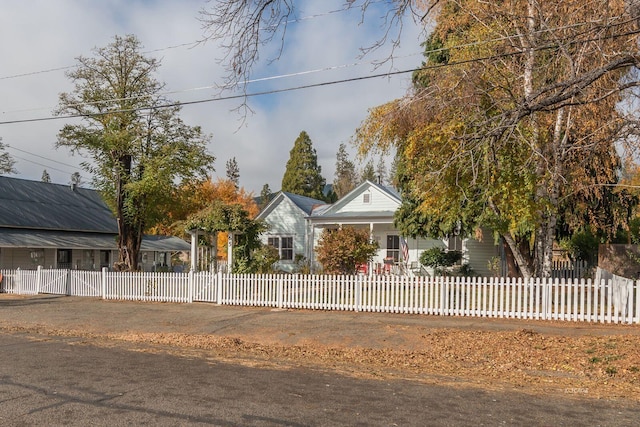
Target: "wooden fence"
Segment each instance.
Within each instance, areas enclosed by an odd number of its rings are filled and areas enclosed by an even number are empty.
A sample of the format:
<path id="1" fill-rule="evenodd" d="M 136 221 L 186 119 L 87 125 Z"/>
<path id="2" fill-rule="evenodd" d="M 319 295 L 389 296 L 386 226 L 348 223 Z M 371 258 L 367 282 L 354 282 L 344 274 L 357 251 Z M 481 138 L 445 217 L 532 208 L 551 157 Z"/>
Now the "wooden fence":
<path id="1" fill-rule="evenodd" d="M 534 279 L 530 280 L 498 278 L 456 277 L 360 276 L 305 275 L 249 275 L 213 273 L 149 273 L 97 272 L 37 269 L 0 271 L 3 277 L 0 292 L 23 294 L 45 293 L 127 300 L 189 303 L 194 301 L 233 305 L 302 309 L 339 310 L 461 316 L 556 320 L 590 322 L 640 324 L 640 282 L 617 277 L 607 280 L 596 281 L 580 279 Z"/>

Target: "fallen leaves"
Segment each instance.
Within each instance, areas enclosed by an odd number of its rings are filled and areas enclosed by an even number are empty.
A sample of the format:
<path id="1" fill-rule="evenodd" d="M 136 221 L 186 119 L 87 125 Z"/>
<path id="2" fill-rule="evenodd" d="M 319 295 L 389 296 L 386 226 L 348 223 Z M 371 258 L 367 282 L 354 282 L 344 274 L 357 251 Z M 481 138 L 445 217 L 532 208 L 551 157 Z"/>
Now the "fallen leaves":
<path id="1" fill-rule="evenodd" d="M 368 348 L 349 346 L 328 346 L 310 341 L 300 345 L 283 345 L 250 341 L 242 337 L 172 333 L 129 332 L 123 333 L 90 333 L 79 330 L 59 330 L 40 325 L 28 327 L 0 327 L 3 331 L 69 337 L 81 337 L 96 345 L 111 345 L 127 343 L 145 346 L 138 351 L 165 351 L 178 355 L 259 366 L 282 368 L 303 368 L 331 370 L 354 376 L 374 378 L 398 378 L 452 385 L 470 385 L 483 388 L 514 388 L 531 393 L 564 393 L 579 390 L 580 397 L 630 399 L 640 402 L 640 335 L 590 336 L 563 336 L 547 335 L 527 329 L 512 331 L 491 331 L 439 329 L 418 336 L 413 350 L 390 348 Z"/>

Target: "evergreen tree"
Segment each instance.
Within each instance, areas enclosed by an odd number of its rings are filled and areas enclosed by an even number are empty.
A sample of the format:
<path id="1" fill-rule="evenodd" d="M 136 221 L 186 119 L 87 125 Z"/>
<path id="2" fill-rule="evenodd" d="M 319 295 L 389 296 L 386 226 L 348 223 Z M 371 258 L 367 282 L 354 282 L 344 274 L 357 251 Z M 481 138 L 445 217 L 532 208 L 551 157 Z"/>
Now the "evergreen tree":
<path id="1" fill-rule="evenodd" d="M 333 183 L 333 191 L 335 194 L 336 198 L 340 198 L 344 196 L 356 186 L 357 177 L 354 163 L 350 160 L 344 143 L 341 143 L 336 156 L 336 166 L 335 177 Z"/>
<path id="2" fill-rule="evenodd" d="M 383 156 L 380 156 L 378 163 L 376 167 L 376 182 L 382 185 L 387 181 L 387 170 L 385 162 Z"/>
<path id="3" fill-rule="evenodd" d="M 81 182 L 82 184 L 81 176 L 79 172 L 73 172 L 70 178 L 70 183 L 75 186 L 80 186 Z"/>
<path id="4" fill-rule="evenodd" d="M 397 154 L 396 154 L 391 164 L 391 167 L 389 173 L 389 180 L 391 185 L 396 188 L 399 188 L 399 178 L 398 174 L 399 170 L 399 161 L 400 161 Z"/>
<path id="5" fill-rule="evenodd" d="M 0 174 L 5 174 L 16 173 L 15 169 L 13 168 L 15 161 L 8 153 L 4 151 L 5 147 L 0 137 Z"/>
<path id="6" fill-rule="evenodd" d="M 41 180 L 42 182 L 49 183 L 51 182 L 50 176 L 47 170 L 45 168 L 42 173 Z"/>
<path id="7" fill-rule="evenodd" d="M 268 183 L 265 183 L 262 189 L 260 196 L 260 202 L 259 206 L 261 210 L 264 209 L 271 200 L 272 196 L 272 192 L 270 188 Z"/>
<path id="8" fill-rule="evenodd" d="M 376 182 L 376 175 L 375 168 L 374 168 L 372 160 L 369 160 L 365 166 L 361 173 L 361 182 L 366 182 L 364 181 L 368 180 L 372 182 Z"/>
<path id="9" fill-rule="evenodd" d="M 316 152 L 312 145 L 312 141 L 306 132 L 302 131 L 296 140 L 292 149 L 290 155 L 282 181 L 282 191 L 322 200 L 324 200 L 323 190 L 325 185 L 325 180 L 321 174 L 321 167 L 318 165 Z"/>
<path id="10" fill-rule="evenodd" d="M 239 187 L 239 180 L 240 176 L 239 167 L 235 157 L 233 157 L 226 162 L 226 175 L 227 179 L 234 183 L 237 190 Z"/>

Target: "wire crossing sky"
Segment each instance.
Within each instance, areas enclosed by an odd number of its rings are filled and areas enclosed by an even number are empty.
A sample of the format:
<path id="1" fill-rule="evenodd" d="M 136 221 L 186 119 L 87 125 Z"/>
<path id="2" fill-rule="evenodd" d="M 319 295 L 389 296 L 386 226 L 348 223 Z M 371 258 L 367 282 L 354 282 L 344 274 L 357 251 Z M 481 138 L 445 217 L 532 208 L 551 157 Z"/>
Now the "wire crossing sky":
<path id="1" fill-rule="evenodd" d="M 410 84 L 410 71 L 421 64 L 421 27 L 406 25 L 400 48 L 394 52 L 394 62 L 376 68 L 372 63 L 390 54 L 384 50 L 360 59 L 360 47 L 370 45 L 379 35 L 379 23 L 372 19 L 361 25 L 360 10 L 343 11 L 343 0 L 308 2 L 289 27 L 283 52 L 279 60 L 268 63 L 277 46 L 268 46 L 262 55 L 263 63 L 254 71 L 249 88 L 255 95 L 248 100 L 252 112 L 245 118 L 235 110 L 243 100 L 234 94 L 218 92 L 224 71 L 220 64 L 221 50 L 213 43 L 197 43 L 203 36 L 197 12 L 207 5 L 204 0 L 186 0 L 179 3 L 165 0 L 85 2 L 78 0 L 36 0 L 26 2 L 13 1 L 0 17 L 5 42 L 0 48 L 4 60 L 0 72 L 0 136 L 16 161 L 17 177 L 39 181 L 45 168 L 50 173 L 52 182 L 67 183 L 84 159 L 63 149 L 55 149 L 56 135 L 66 122 L 60 119 L 52 120 L 59 93 L 73 90 L 65 72 L 75 67 L 77 56 L 92 56 L 92 48 L 108 46 L 115 35 L 135 34 L 140 40 L 147 55 L 162 60 L 157 79 L 166 83 L 164 93 L 171 101 L 184 105 L 181 116 L 187 124 L 200 126 L 213 137 L 209 150 L 216 158 L 216 176 L 225 177 L 224 163 L 234 156 L 239 164 L 241 186 L 258 195 L 265 182 L 275 191 L 279 190 L 289 152 L 300 131 L 305 130 L 309 134 L 317 151 L 323 175 L 330 183 L 333 179 L 335 156 L 340 143 L 347 143 L 370 108 L 403 96 Z M 406 72 L 392 77 L 378 77 L 393 72 Z M 86 183 L 91 179 L 82 172 Z"/>

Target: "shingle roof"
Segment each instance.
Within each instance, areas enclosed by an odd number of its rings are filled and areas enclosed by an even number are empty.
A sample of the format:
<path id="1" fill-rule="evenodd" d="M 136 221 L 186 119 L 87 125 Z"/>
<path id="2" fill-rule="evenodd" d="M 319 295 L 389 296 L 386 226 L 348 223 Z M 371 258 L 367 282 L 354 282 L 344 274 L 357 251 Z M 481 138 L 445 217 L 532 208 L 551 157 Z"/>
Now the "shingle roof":
<path id="1" fill-rule="evenodd" d="M 298 207 L 302 210 L 308 215 L 310 215 L 314 207 L 318 207 L 318 206 L 326 204 L 326 202 L 308 197 L 295 194 L 287 192 L 282 192 L 287 197 Z"/>
<path id="2" fill-rule="evenodd" d="M 80 188 L 73 189 L 69 186 L 0 176 L 0 227 L 91 232 L 106 233 L 117 233 L 117 225 L 113 214 L 95 190 Z"/>

